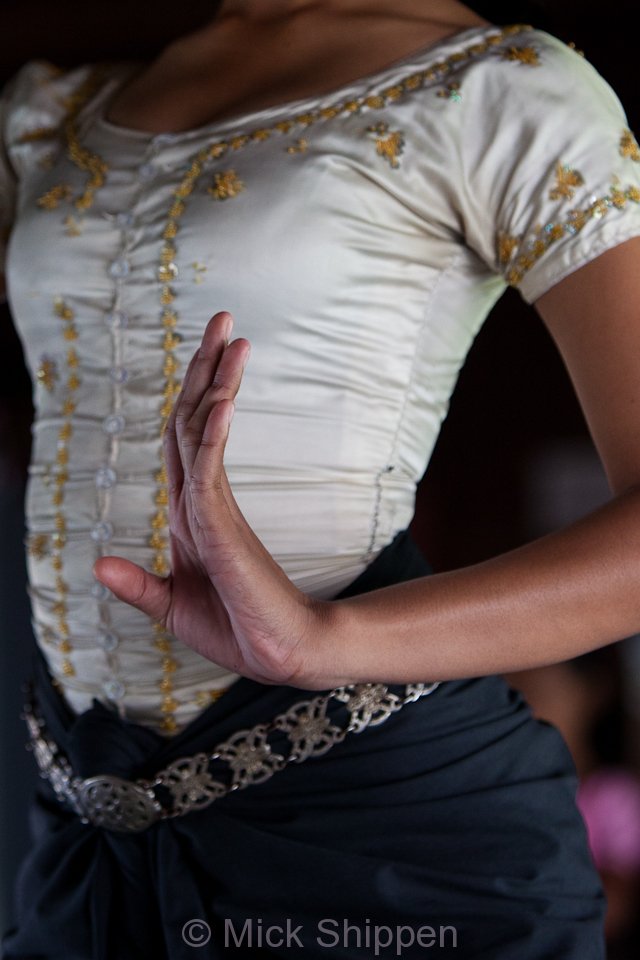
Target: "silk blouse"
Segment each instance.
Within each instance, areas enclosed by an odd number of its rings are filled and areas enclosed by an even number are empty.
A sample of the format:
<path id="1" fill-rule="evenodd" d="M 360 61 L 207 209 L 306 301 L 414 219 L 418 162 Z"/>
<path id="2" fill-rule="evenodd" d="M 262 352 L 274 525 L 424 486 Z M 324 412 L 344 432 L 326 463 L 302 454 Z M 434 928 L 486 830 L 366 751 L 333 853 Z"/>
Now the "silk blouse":
<path id="1" fill-rule="evenodd" d="M 177 134 L 147 134 L 106 121 L 107 103 L 138 64 L 89 65 L 64 73 L 43 62 L 30 62 L 9 82 L 1 102 L 0 217 L 8 242 L 6 261 L 8 298 L 33 379 L 35 418 L 26 508 L 29 581 L 35 634 L 59 689 L 73 711 L 83 711 L 97 698 L 129 718 L 169 735 L 180 730 L 237 678 L 110 594 L 92 575 L 93 561 L 105 554 L 123 555 L 163 576 L 169 573 L 168 492 L 160 438 L 187 364 L 212 313 L 225 308 L 235 317 L 234 336 L 248 337 L 252 345 L 225 456 L 230 485 L 249 524 L 296 586 L 316 597 L 330 599 L 355 578 L 412 518 L 416 485 L 425 471 L 461 367 L 484 318 L 509 284 L 531 303 L 575 269 L 640 231 L 640 153 L 616 94 L 584 58 L 555 38 L 528 26 L 469 29 L 328 93 L 262 109 Z"/>

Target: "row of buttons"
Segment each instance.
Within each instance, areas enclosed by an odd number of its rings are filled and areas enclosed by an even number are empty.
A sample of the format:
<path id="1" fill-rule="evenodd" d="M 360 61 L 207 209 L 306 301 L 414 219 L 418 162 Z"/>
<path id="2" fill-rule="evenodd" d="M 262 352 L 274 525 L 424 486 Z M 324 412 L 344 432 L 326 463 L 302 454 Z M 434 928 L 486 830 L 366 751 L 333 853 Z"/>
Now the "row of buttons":
<path id="1" fill-rule="evenodd" d="M 110 262 L 107 269 L 110 277 L 117 283 L 127 279 L 132 271 L 131 262 L 124 253 Z M 117 473 L 112 467 L 105 465 L 96 470 L 95 481 L 97 489 L 110 490 L 117 482 Z M 126 424 L 124 416 L 116 412 L 105 417 L 102 423 L 103 432 L 111 436 L 119 435 L 124 431 Z M 93 526 L 90 536 L 96 544 L 107 544 L 113 537 L 113 525 L 107 521 L 100 521 Z M 113 331 L 125 329 L 129 323 L 129 315 L 124 311 L 115 307 L 105 315 L 105 322 Z M 103 683 L 103 690 L 107 698 L 113 701 L 122 700 L 126 691 L 125 685 L 116 676 Z M 97 645 L 109 654 L 119 646 L 119 639 L 110 629 L 102 628 L 97 637 Z M 135 225 L 135 217 L 130 211 L 115 214 L 115 221 L 124 234 L 123 239 L 126 245 L 127 238 L 126 233 Z M 141 182 L 148 182 L 161 172 L 161 168 L 149 160 L 138 168 L 138 177 Z M 129 380 L 129 372 L 124 366 L 114 366 L 109 371 L 109 377 L 114 384 L 123 385 Z M 151 145 L 154 152 L 158 149 L 173 142 L 177 137 L 172 134 L 160 134 L 153 139 Z M 91 590 L 92 595 L 96 600 L 105 601 L 111 593 L 103 584 L 96 581 Z M 173 265 L 167 265 L 172 277 L 178 273 Z"/>

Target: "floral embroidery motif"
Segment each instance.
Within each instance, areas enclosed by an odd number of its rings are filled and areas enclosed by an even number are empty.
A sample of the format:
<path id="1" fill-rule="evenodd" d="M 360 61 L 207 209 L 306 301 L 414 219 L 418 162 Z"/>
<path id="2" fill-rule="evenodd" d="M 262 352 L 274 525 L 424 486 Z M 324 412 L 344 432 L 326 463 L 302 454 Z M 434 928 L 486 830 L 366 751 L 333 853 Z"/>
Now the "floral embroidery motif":
<path id="1" fill-rule="evenodd" d="M 512 46 L 503 52 L 502 59 L 514 62 L 518 62 L 530 66 L 539 66 L 541 62 L 539 55 L 535 48 L 531 46 Z"/>
<path id="2" fill-rule="evenodd" d="M 623 132 L 620 142 L 620 153 L 622 157 L 628 158 L 635 162 L 640 162 L 640 148 L 631 130 L 625 129 Z"/>
<path id="3" fill-rule="evenodd" d="M 245 185 L 239 178 L 234 170 L 228 170 L 215 175 L 214 182 L 214 186 L 208 188 L 208 193 L 216 199 L 220 201 L 235 197 L 245 189 Z"/>
<path id="4" fill-rule="evenodd" d="M 297 140 L 295 144 L 290 146 L 286 148 L 286 152 L 290 154 L 298 154 L 306 152 L 308 148 L 308 141 L 303 138 Z"/>
<path id="5" fill-rule="evenodd" d="M 40 364 L 36 373 L 36 380 L 46 389 L 51 392 L 58 377 L 56 362 L 44 354 L 41 359 Z"/>
<path id="6" fill-rule="evenodd" d="M 573 199 L 576 188 L 584 185 L 584 179 L 580 173 L 576 170 L 567 165 L 558 162 L 555 173 L 556 179 L 556 183 L 549 193 L 550 200 Z"/>
<path id="7" fill-rule="evenodd" d="M 367 131 L 378 135 L 375 138 L 376 148 L 377 154 L 382 157 L 394 168 L 399 167 L 398 156 L 402 154 L 404 146 L 404 135 L 399 131 L 390 131 L 387 123 L 379 123 L 367 128 Z"/>
<path id="8" fill-rule="evenodd" d="M 450 84 L 442 90 L 438 91 L 437 96 L 444 99 L 454 102 L 461 102 L 462 98 L 461 92 L 459 84 L 454 82 Z"/>
<path id="9" fill-rule="evenodd" d="M 35 560 L 40 561 L 48 554 L 49 542 L 49 538 L 47 534 L 34 534 L 29 538 L 28 545 L 28 552 Z"/>
<path id="10" fill-rule="evenodd" d="M 199 284 L 203 283 L 205 278 L 204 275 L 207 271 L 207 266 L 195 260 L 191 265 L 195 273 L 193 280 L 194 284 Z M 172 335 L 177 338 L 178 337 L 177 333 Z"/>

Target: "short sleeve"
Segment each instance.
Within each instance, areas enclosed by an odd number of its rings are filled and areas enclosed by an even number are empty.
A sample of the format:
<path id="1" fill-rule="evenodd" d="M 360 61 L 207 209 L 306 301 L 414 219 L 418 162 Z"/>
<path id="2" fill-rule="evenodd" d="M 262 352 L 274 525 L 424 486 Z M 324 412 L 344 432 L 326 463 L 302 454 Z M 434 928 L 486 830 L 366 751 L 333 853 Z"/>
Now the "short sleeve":
<path id="1" fill-rule="evenodd" d="M 579 54 L 554 37 L 533 29 L 466 71 L 460 86 L 455 132 L 458 158 L 456 192 L 466 243 L 509 284 L 518 288 L 526 302 L 532 303 L 556 283 L 603 252 L 640 233 L 640 152 L 618 97 L 598 72 Z"/>
<path id="2" fill-rule="evenodd" d="M 54 150 L 60 148 L 60 126 L 68 110 L 69 97 L 88 74 L 88 65 L 65 73 L 45 61 L 30 61 L 21 68 L 6 85 L 0 95 L 0 275 L 4 274 L 7 241 L 16 215 L 20 183 L 29 170 L 43 166 L 52 160 Z"/>

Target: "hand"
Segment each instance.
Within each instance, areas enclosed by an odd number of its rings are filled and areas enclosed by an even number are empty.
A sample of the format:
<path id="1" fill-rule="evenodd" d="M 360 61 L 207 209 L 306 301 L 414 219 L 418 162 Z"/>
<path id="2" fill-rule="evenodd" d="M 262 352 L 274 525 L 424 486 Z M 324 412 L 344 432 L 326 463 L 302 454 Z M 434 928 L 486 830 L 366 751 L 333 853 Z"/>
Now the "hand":
<path id="1" fill-rule="evenodd" d="M 229 313 L 216 313 L 207 326 L 200 348 L 192 358 L 163 439 L 168 478 L 171 573 L 167 578 L 158 577 L 126 559 L 106 556 L 95 563 L 94 573 L 118 598 L 139 609 L 201 655 L 232 671 L 265 684 L 289 684 L 306 689 L 326 689 L 337 684 L 320 679 L 312 663 L 323 642 L 330 602 L 314 601 L 295 587 L 250 528 L 233 497 L 222 462 L 236 397 L 250 349 L 249 341 L 241 338 L 228 343 L 233 321 Z"/>

